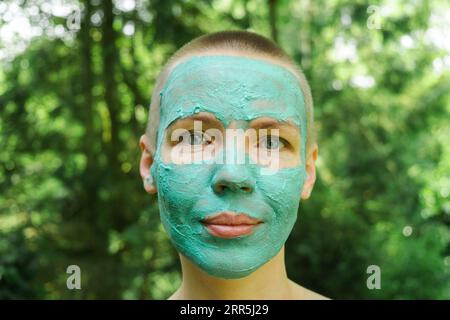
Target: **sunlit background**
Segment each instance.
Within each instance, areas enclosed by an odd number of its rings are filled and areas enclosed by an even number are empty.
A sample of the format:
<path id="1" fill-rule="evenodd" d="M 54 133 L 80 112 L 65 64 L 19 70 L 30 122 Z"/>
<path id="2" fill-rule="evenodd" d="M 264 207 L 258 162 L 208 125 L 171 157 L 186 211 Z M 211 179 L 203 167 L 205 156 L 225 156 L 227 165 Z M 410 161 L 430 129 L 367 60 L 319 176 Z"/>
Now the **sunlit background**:
<path id="1" fill-rule="evenodd" d="M 138 171 L 139 150 L 138 139 L 144 131 L 154 80 L 167 58 L 184 43 L 202 34 L 227 29 L 243 29 L 257 32 L 278 42 L 302 67 L 312 87 L 319 141 L 318 180 L 310 200 L 301 203 L 298 221 L 288 242 L 286 256 L 289 276 L 298 283 L 332 298 L 450 299 L 450 6 L 447 0 L 358 1 L 322 0 L 221 0 L 211 1 L 125 0 L 119 1 L 83 0 L 6 0 L 0 2 L 0 298 L 71 299 L 115 298 L 122 299 L 164 299 L 180 285 L 181 277 L 177 255 L 160 224 L 156 199 L 144 193 Z M 81 269 L 81 290 L 69 290 L 66 286 L 68 265 L 78 265 Z M 369 265 L 379 266 L 381 271 L 381 289 L 370 290 L 367 286 Z"/>

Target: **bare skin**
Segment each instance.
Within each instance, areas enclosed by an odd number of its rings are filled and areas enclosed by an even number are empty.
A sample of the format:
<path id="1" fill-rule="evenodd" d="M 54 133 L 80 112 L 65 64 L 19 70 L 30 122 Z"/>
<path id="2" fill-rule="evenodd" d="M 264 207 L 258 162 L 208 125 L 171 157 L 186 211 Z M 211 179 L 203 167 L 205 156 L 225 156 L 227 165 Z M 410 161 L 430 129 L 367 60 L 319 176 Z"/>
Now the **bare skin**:
<path id="1" fill-rule="evenodd" d="M 257 270 L 248 276 L 240 279 L 223 279 L 210 276 L 194 265 L 187 259 L 181 255 L 180 256 L 182 267 L 183 280 L 181 286 L 173 295 L 169 297 L 169 300 L 184 300 L 188 299 L 197 300 L 240 300 L 244 299 L 255 300 L 298 300 L 305 299 L 310 300 L 327 299 L 327 298 L 303 287 L 294 282 L 287 277 L 284 259 L 284 246 L 275 257 Z"/>

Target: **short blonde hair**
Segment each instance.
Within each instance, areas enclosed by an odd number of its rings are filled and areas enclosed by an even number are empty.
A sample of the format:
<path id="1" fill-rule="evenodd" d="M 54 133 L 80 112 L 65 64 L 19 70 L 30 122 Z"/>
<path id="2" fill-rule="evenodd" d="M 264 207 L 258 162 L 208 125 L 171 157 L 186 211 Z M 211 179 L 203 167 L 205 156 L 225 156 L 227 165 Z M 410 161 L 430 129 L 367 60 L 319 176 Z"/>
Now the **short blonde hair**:
<path id="1" fill-rule="evenodd" d="M 262 36 L 255 33 L 244 31 L 222 31 L 201 36 L 187 43 L 172 55 L 158 76 L 156 82 L 152 95 L 149 113 L 149 118 L 146 133 L 148 138 L 150 153 L 154 155 L 156 151 L 156 137 L 160 119 L 160 93 L 173 69 L 180 63 L 194 56 L 223 55 L 231 55 L 246 56 L 263 60 L 282 66 L 291 71 L 298 80 L 305 100 L 307 132 L 306 143 L 306 155 L 309 157 L 312 145 L 316 142 L 316 134 L 314 126 L 313 107 L 313 101 L 309 85 L 300 67 L 276 44 L 270 40 Z"/>

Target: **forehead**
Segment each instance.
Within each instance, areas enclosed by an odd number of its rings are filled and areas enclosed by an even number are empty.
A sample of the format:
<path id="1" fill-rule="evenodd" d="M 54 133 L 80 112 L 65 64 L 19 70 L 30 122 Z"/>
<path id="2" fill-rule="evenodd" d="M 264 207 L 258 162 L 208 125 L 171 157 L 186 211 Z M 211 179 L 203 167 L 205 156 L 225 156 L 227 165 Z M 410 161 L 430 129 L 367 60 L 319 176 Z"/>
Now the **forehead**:
<path id="1" fill-rule="evenodd" d="M 211 112 L 226 125 L 233 120 L 245 120 L 250 121 L 259 117 L 269 117 L 284 121 L 290 121 L 303 128 L 306 117 L 303 94 L 296 78 L 292 73 L 283 67 L 269 62 L 242 56 L 201 56 L 193 57 L 177 65 L 168 78 L 160 94 L 161 125 L 165 127 L 170 123 L 180 118 L 185 118 L 202 111 Z"/>

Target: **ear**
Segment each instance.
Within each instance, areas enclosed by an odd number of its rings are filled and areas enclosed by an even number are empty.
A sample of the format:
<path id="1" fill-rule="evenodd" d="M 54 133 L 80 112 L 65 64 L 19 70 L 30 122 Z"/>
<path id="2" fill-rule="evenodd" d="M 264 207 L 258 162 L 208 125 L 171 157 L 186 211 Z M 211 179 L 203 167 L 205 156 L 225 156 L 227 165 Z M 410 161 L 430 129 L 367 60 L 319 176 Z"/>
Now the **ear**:
<path id="1" fill-rule="evenodd" d="M 157 192 L 157 190 L 150 171 L 150 168 L 153 162 L 153 156 L 150 152 L 147 137 L 144 133 L 141 137 L 139 142 L 141 151 L 142 152 L 140 162 L 140 174 L 143 181 L 144 188 L 148 194 L 153 194 Z"/>
<path id="2" fill-rule="evenodd" d="M 318 154 L 318 148 L 317 144 L 314 144 L 311 148 L 310 156 L 307 160 L 306 165 L 307 178 L 304 184 L 303 189 L 301 195 L 301 199 L 305 199 L 305 200 L 309 198 L 316 180 L 315 161 L 317 160 Z"/>

